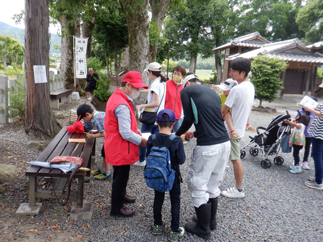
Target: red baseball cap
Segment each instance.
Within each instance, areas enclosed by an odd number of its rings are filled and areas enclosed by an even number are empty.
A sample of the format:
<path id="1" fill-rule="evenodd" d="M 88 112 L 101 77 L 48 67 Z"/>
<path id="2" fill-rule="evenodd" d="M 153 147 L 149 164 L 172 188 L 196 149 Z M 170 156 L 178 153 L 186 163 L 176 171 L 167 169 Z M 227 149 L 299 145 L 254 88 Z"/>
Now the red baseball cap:
<path id="1" fill-rule="evenodd" d="M 134 71 L 130 71 L 124 75 L 121 82 L 128 82 L 135 88 L 143 88 L 148 89 L 148 86 L 147 86 L 143 83 L 141 74 L 138 72 Z"/>

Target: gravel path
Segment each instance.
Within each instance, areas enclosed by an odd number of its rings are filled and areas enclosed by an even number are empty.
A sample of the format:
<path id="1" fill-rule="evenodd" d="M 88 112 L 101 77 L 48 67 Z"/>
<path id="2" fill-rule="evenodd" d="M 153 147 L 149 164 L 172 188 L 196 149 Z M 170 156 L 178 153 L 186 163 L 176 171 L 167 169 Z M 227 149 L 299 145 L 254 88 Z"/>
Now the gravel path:
<path id="1" fill-rule="evenodd" d="M 170 202 L 167 194 L 163 210 L 166 227 L 163 235 L 155 237 L 149 232 L 153 221 L 152 207 L 153 203 L 153 191 L 146 187 L 143 175 L 143 167 L 132 166 L 127 190 L 128 194 L 137 196 L 137 202 L 128 206 L 136 210 L 136 216 L 129 218 L 117 218 L 109 216 L 110 207 L 111 185 L 110 181 L 95 181 L 92 187 L 86 188 L 85 199 L 93 204 L 93 215 L 91 221 L 70 221 L 69 216 L 71 203 L 63 207 L 54 199 L 40 200 L 43 204 L 42 210 L 37 216 L 15 217 L 15 213 L 20 204 L 28 201 L 28 181 L 24 174 L 27 166 L 26 162 L 35 159 L 41 151 L 25 147 L 29 140 L 38 140 L 25 134 L 21 125 L 5 125 L 0 135 L 0 163 L 10 163 L 18 166 L 17 179 L 14 183 L 7 185 L 7 190 L 4 194 L 0 194 L 0 241 L 8 241 L 12 240 L 23 241 L 167 241 L 167 235 L 170 229 Z M 263 169 L 260 164 L 261 157 L 252 157 L 248 152 L 243 162 L 244 172 L 244 187 L 246 194 L 245 199 L 231 199 L 220 196 L 217 219 L 219 227 L 212 234 L 211 241 L 323 241 L 322 225 L 322 212 L 323 208 L 322 191 L 307 188 L 303 183 L 307 178 L 314 175 L 313 160 L 309 161 L 311 170 L 296 174 L 291 174 L 288 167 L 294 162 L 291 154 L 284 154 L 285 163 L 281 166 L 272 165 L 271 169 Z M 182 186 L 181 207 L 181 225 L 184 226 L 186 222 L 191 221 L 191 217 L 194 213 L 186 183 L 186 175 L 191 153 L 195 145 L 194 139 L 185 145 L 187 159 L 181 169 L 184 179 Z M 252 112 L 250 118 L 252 126 L 267 126 L 272 119 L 283 112 L 284 105 L 280 105 L 276 114 Z M 220 188 L 224 189 L 234 185 L 232 165 L 229 161 L 225 179 Z M 67 125 L 68 109 L 77 107 L 76 102 L 68 105 L 63 105 L 61 109 L 57 114 L 65 115 L 65 119 L 59 120 L 63 125 Z M 103 139 L 97 139 L 96 160 L 101 163 L 100 151 L 103 143 Z M 197 237 L 187 233 L 181 241 L 203 241 Z M 248 136 L 255 134 L 247 132 L 241 143 L 245 144 L 249 141 Z M 297 107 L 290 110 L 293 118 L 296 113 Z"/>

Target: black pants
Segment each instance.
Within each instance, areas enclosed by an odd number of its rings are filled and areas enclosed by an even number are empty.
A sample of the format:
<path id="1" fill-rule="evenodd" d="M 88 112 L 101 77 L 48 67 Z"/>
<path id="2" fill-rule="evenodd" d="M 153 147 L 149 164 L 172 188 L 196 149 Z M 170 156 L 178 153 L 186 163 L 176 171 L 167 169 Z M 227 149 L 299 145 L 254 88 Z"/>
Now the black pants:
<path id="1" fill-rule="evenodd" d="M 300 158 L 299 157 L 299 152 L 303 147 L 304 146 L 294 145 L 293 143 L 293 153 L 294 161 L 294 165 L 297 166 L 299 165 Z"/>
<path id="2" fill-rule="evenodd" d="M 305 161 L 309 161 L 308 160 L 310 149 L 310 147 L 312 142 L 312 138 L 310 137 L 306 137 L 305 151 L 304 153 L 303 162 Z"/>
<path id="3" fill-rule="evenodd" d="M 126 194 L 126 188 L 129 177 L 130 167 L 130 165 L 125 165 L 123 166 L 113 166 L 114 171 L 113 172 L 112 194 L 111 205 L 111 211 L 113 211 L 118 212 L 121 208 L 123 204 L 123 199 Z"/>
<path id="4" fill-rule="evenodd" d="M 171 223 L 171 230 L 175 232 L 177 232 L 179 228 L 180 208 L 180 192 L 181 194 L 180 185 L 180 181 L 178 177 L 176 176 L 172 190 L 170 191 L 171 209 L 172 218 Z M 162 215 L 161 213 L 164 200 L 165 193 L 163 192 L 159 192 L 155 190 L 155 194 L 153 210 L 154 214 L 154 224 L 158 225 L 162 225 Z"/>

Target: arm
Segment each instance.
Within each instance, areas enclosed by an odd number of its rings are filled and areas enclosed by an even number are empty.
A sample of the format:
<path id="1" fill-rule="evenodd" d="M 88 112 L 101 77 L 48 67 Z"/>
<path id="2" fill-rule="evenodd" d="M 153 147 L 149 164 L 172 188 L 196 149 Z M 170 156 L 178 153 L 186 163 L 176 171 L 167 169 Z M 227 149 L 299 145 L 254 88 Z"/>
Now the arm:
<path id="1" fill-rule="evenodd" d="M 183 164 L 184 164 L 186 158 L 185 153 L 185 152 L 182 140 L 181 139 L 179 143 L 178 141 L 178 146 L 176 152 L 176 153 L 178 164 L 182 165 Z"/>
<path id="2" fill-rule="evenodd" d="M 140 90 L 139 92 L 144 94 L 148 94 L 149 90 L 150 89 L 142 89 L 144 90 Z"/>
<path id="3" fill-rule="evenodd" d="M 105 137 L 105 133 L 103 132 L 96 134 L 92 134 L 92 131 L 91 131 L 87 133 L 86 132 L 86 136 L 90 139 L 95 138 Z"/>
<path id="4" fill-rule="evenodd" d="M 151 136 L 148 138 L 147 145 L 146 157 L 149 155 L 152 147 L 152 136 Z"/>
<path id="5" fill-rule="evenodd" d="M 319 117 L 323 119 L 323 114 L 316 110 L 306 106 L 303 107 L 305 111 L 308 111 L 314 114 L 314 115 Z"/>
<path id="6" fill-rule="evenodd" d="M 194 121 L 194 116 L 193 111 L 191 105 L 190 96 L 189 98 L 188 90 L 187 88 L 183 89 L 180 93 L 182 104 L 183 109 L 184 113 L 184 119 L 182 124 L 178 131 L 176 133 L 177 136 L 180 136 L 186 132 L 192 125 Z"/>
<path id="7" fill-rule="evenodd" d="M 297 129 L 301 129 L 302 127 L 303 126 L 299 123 L 295 123 L 290 121 L 286 119 L 285 121 L 284 119 L 284 123 L 286 123 L 292 126 L 292 127 L 296 127 Z"/>
<path id="8" fill-rule="evenodd" d="M 221 115 L 223 120 L 225 116 L 228 112 L 230 108 L 229 106 L 228 108 L 228 106 L 224 104 L 222 108 L 221 109 Z"/>
<path id="9" fill-rule="evenodd" d="M 138 111 L 139 110 L 143 108 L 151 108 L 158 107 L 160 102 L 159 101 L 159 97 L 154 91 L 153 93 L 153 102 L 149 104 L 145 104 L 139 105 L 136 107 Z"/>

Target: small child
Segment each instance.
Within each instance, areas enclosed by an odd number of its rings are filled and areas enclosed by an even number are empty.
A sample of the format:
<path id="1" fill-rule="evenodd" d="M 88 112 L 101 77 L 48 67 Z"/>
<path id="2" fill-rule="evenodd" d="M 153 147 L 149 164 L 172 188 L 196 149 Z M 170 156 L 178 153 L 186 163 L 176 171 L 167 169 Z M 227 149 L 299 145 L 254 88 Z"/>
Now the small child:
<path id="1" fill-rule="evenodd" d="M 178 241 L 179 238 L 183 237 L 185 231 L 183 227 L 179 227 L 180 209 L 180 183 L 182 182 L 179 165 L 183 164 L 185 161 L 185 154 L 182 139 L 177 136 L 173 141 L 169 148 L 171 163 L 172 168 L 175 170 L 175 179 L 174 184 L 171 191 L 170 190 L 171 210 L 172 217 L 171 224 L 171 231 L 169 237 L 169 241 Z M 156 119 L 160 132 L 156 134 L 156 138 L 160 144 L 165 144 L 171 134 L 171 132 L 176 121 L 175 115 L 173 111 L 168 109 L 163 109 L 157 115 Z M 161 212 L 165 194 L 164 192 L 155 191 L 154 203 L 153 207 L 154 219 L 154 223 L 152 233 L 154 235 L 161 235 L 163 223 L 162 222 L 162 216 Z M 153 145 L 152 142 L 152 136 L 150 136 L 147 142 L 147 150 L 146 157 L 150 154 L 151 149 Z"/>
<path id="2" fill-rule="evenodd" d="M 292 122 L 287 119 L 283 121 L 293 127 L 292 132 L 289 139 L 289 143 L 293 148 L 294 165 L 289 168 L 291 168 L 290 172 L 295 174 L 296 173 L 300 173 L 302 170 L 300 164 L 299 165 L 300 160 L 299 156 L 299 152 L 303 147 L 305 144 L 305 136 L 304 134 L 305 128 L 309 123 L 310 119 L 309 116 L 305 115 L 306 114 L 302 114 L 294 121 L 296 122 Z"/>
<path id="3" fill-rule="evenodd" d="M 85 104 L 81 104 L 77 109 L 77 116 L 84 121 L 84 125 L 87 137 L 90 139 L 94 138 L 105 137 L 104 130 L 104 126 L 105 112 L 100 112 L 96 111 L 94 112 L 90 105 Z M 91 172 L 97 180 L 104 180 L 110 178 L 111 178 L 110 167 L 109 169 L 109 164 L 105 162 L 105 158 L 104 147 L 103 145 L 101 152 L 101 154 L 103 158 L 102 166 L 102 170 L 100 169 Z M 98 133 L 94 133 L 92 130 L 92 118 L 94 121 L 94 123 L 97 129 L 98 129 Z"/>

